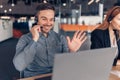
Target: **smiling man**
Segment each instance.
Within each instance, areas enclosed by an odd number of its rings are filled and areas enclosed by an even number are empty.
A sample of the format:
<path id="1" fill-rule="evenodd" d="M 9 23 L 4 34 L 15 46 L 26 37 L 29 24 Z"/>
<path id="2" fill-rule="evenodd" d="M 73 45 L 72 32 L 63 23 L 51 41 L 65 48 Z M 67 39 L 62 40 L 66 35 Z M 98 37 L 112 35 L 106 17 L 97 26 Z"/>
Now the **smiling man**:
<path id="1" fill-rule="evenodd" d="M 80 48 L 82 44 L 86 39 L 85 33 L 82 31 L 76 31 L 72 39 L 71 39 L 68 37 L 65 38 L 64 36 L 57 33 L 52 30 L 52 29 L 54 25 L 55 14 L 55 10 L 54 6 L 48 3 L 40 3 L 40 4 L 37 8 L 37 12 L 35 16 L 36 16 L 37 25 L 34 25 L 31 30 L 30 33 L 24 35 L 20 38 L 16 47 L 16 53 L 14 57 L 13 62 L 17 70 L 22 71 L 24 73 L 24 77 L 29 77 L 42 74 L 51 73 L 52 73 L 53 64 L 54 59 L 54 55 L 58 53 L 71 52 L 75 52 Z"/>

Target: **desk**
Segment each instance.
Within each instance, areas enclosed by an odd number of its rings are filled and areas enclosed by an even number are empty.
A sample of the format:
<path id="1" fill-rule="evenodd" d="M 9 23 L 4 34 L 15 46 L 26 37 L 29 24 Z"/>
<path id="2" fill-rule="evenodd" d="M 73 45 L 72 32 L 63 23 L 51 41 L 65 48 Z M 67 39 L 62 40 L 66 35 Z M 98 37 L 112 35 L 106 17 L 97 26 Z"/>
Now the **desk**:
<path id="1" fill-rule="evenodd" d="M 40 78 L 51 76 L 53 75 L 50 73 L 49 74 L 45 74 L 38 76 L 31 77 L 27 78 L 19 79 L 17 80 L 34 80 Z"/>
<path id="2" fill-rule="evenodd" d="M 110 76 L 109 80 L 120 80 L 120 77 L 115 76 L 117 75 L 110 74 Z M 112 70 L 116 70 L 120 71 L 120 65 L 118 66 L 116 66 L 112 68 Z"/>
<path id="3" fill-rule="evenodd" d="M 42 77 L 52 76 L 52 74 L 50 73 L 48 74 L 46 74 L 38 76 L 31 77 L 27 78 L 19 79 L 17 80 L 34 80 L 38 78 L 44 78 Z M 111 74 L 110 73 L 110 77 L 109 80 L 120 80 L 120 78 L 115 75 Z M 120 65 L 118 66 L 116 66 L 112 68 L 112 70 L 116 70 L 120 71 Z"/>

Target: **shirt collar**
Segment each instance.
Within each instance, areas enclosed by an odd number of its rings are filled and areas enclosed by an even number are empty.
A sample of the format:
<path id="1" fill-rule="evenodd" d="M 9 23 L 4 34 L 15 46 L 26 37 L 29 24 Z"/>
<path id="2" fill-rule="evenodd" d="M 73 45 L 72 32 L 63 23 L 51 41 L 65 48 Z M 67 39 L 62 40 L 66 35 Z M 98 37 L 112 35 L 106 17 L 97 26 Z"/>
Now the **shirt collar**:
<path id="1" fill-rule="evenodd" d="M 48 35 L 49 37 L 52 31 L 51 29 L 48 33 Z M 44 36 L 45 37 L 43 34 L 43 33 L 40 32 L 39 34 L 40 36 Z"/>

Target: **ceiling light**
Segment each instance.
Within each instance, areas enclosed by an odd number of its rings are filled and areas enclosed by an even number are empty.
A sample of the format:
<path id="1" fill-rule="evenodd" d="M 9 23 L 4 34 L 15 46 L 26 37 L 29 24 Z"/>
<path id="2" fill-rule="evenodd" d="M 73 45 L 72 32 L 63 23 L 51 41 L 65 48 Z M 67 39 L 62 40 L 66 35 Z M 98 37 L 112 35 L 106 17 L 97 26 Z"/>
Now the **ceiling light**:
<path id="1" fill-rule="evenodd" d="M 43 3 L 47 3 L 47 0 L 44 0 Z"/>
<path id="2" fill-rule="evenodd" d="M 0 5 L 0 8 L 3 8 L 3 5 Z"/>
<path id="3" fill-rule="evenodd" d="M 7 13 L 7 10 L 4 10 L 4 13 Z"/>
<path id="4" fill-rule="evenodd" d="M 12 2 L 11 6 L 14 7 L 15 5 L 14 1 L 15 2 L 16 1 L 12 0 Z"/>
<path id="5" fill-rule="evenodd" d="M 9 11 L 11 12 L 12 10 L 10 7 Z"/>
<path id="6" fill-rule="evenodd" d="M 66 6 L 66 3 L 63 3 L 63 6 Z"/>
<path id="7" fill-rule="evenodd" d="M 11 6 L 14 7 L 15 5 L 16 4 L 12 3 Z"/>

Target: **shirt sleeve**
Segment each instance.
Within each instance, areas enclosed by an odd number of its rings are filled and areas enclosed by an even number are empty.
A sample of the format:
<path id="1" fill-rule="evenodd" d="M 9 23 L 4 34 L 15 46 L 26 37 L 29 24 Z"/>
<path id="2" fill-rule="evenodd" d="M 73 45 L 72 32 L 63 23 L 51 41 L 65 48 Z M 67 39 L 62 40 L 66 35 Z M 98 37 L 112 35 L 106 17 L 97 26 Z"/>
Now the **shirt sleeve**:
<path id="1" fill-rule="evenodd" d="M 26 37 L 27 36 L 22 36 L 19 40 L 16 46 L 16 53 L 13 59 L 13 63 L 15 67 L 18 71 L 23 71 L 33 60 L 36 52 L 35 48 L 36 46 L 36 42 L 31 39 L 31 40 Z"/>

